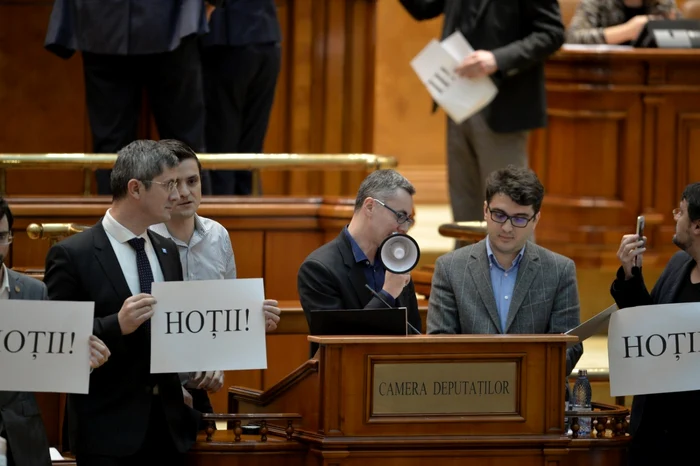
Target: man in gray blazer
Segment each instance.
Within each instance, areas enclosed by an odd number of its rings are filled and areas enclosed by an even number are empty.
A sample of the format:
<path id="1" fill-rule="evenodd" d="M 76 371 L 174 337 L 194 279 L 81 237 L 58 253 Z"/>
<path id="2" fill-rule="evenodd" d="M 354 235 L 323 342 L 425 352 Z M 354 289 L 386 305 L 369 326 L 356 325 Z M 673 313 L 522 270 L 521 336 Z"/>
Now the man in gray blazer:
<path id="1" fill-rule="evenodd" d="M 528 241 L 539 220 L 544 188 L 533 171 L 511 165 L 492 173 L 486 181 L 486 200 L 484 204 L 484 218 L 487 223 L 487 238 L 475 244 L 463 247 L 438 258 L 433 276 L 427 319 L 428 334 L 529 334 L 564 333 L 580 323 L 580 310 L 574 261 Z M 583 353 L 583 347 L 580 343 L 567 351 L 567 375 L 571 372 Z"/>
<path id="2" fill-rule="evenodd" d="M 33 393 L 0 391 L 0 436 L 8 440 L 8 450 L 7 457 L 9 466 L 50 466 L 49 443 L 39 408 Z M 13 215 L 6 201 L 0 197 L 0 299 L 48 300 L 46 285 L 40 281 L 6 268 L 3 262 L 9 250 L 12 239 Z M 91 349 L 91 367 L 96 368 L 108 361 L 109 352 L 102 342 L 93 336 L 90 343 Z"/>

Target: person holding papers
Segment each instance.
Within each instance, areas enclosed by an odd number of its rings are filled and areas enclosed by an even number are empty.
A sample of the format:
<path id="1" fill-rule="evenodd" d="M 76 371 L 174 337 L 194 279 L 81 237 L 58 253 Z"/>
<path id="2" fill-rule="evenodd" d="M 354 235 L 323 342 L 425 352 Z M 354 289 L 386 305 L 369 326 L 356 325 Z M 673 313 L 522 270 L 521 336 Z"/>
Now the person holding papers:
<path id="1" fill-rule="evenodd" d="M 170 240 L 148 230 L 148 226 L 169 220 L 178 196 L 177 156 L 155 141 L 138 140 L 121 149 L 111 172 L 112 205 L 99 222 L 85 231 L 65 239 L 51 247 L 46 258 L 45 279 L 50 299 L 65 301 L 92 301 L 95 309 L 94 333 L 108 345 L 112 353 L 109 362 L 91 375 L 89 395 L 68 395 L 67 411 L 70 445 L 79 466 L 151 464 L 182 465 L 185 453 L 195 441 L 201 414 L 185 405 L 179 374 L 150 374 L 150 320 L 155 300 L 150 293 L 152 282 L 182 281 L 182 269 L 176 245 Z"/>
<path id="2" fill-rule="evenodd" d="M 188 145 L 176 140 L 161 140 L 159 143 L 175 154 L 179 161 L 177 170 L 179 198 L 172 211 L 171 219 L 167 222 L 151 226 L 151 230 L 174 241 L 179 251 L 185 280 L 215 280 L 236 278 L 236 266 L 229 234 L 225 227 L 214 220 L 202 217 L 196 214 L 202 199 L 201 166 L 196 154 Z M 224 385 L 224 371 L 207 372 L 191 374 L 191 378 L 186 380 L 186 386 L 192 397 L 194 408 L 201 412 L 213 412 L 207 391 L 216 392 Z M 276 300 L 268 299 L 263 302 L 267 332 L 275 330 L 280 320 L 281 311 Z"/>
<path id="3" fill-rule="evenodd" d="M 567 43 L 590 44 L 627 44 L 635 41 L 647 22 L 651 19 L 674 18 L 681 16 L 674 0 L 580 0 L 566 32 L 566 39 Z"/>
<path id="4" fill-rule="evenodd" d="M 427 333 L 434 334 L 562 334 L 580 324 L 580 310 L 575 265 L 572 260 L 541 247 L 529 241 L 541 216 L 540 209 L 544 195 L 544 188 L 534 172 L 528 169 L 511 165 L 491 174 L 486 182 L 486 199 L 483 204 L 483 217 L 487 224 L 487 235 L 484 240 L 448 253 L 437 259 L 433 275 L 427 318 Z M 583 345 L 579 343 L 567 350 L 566 374 L 570 374 L 583 353 Z"/>
<path id="5" fill-rule="evenodd" d="M 650 293 L 647 289 L 642 272 L 642 257 L 646 249 L 646 238 L 639 238 L 637 234 L 628 234 L 623 236 L 617 255 L 621 264 L 611 288 L 611 294 L 620 309 L 630 307 L 647 305 L 700 302 L 700 201 L 700 183 L 696 182 L 687 186 L 683 192 L 679 206 L 672 211 L 676 224 L 673 242 L 680 250 L 669 261 Z M 695 421 L 700 414 L 700 390 L 694 391 L 634 396 L 632 405 L 630 429 L 632 436 L 630 447 L 630 465 L 686 464 L 688 455 L 695 455 Z"/>
<path id="6" fill-rule="evenodd" d="M 455 221 L 479 221 L 482 217 L 482 200 L 484 181 L 490 172 L 508 165 L 527 166 L 528 161 L 527 148 L 529 130 L 546 126 L 547 119 L 544 74 L 544 61 L 560 47 L 564 40 L 564 29 L 557 0 L 502 1 L 477 0 L 400 0 L 405 9 L 417 20 L 428 20 L 444 14 L 442 39 L 460 30 L 474 50 L 456 69 L 457 74 L 470 79 L 490 78 L 498 89 L 498 94 L 483 110 L 459 124 L 447 118 L 447 157 L 450 200 Z"/>
<path id="7" fill-rule="evenodd" d="M 354 212 L 350 222 L 335 239 L 312 252 L 303 262 L 298 273 L 298 291 L 302 308 L 309 324 L 312 310 L 379 309 L 389 306 L 407 307 L 407 320 L 417 331 L 421 331 L 421 323 L 414 286 L 409 273 L 395 274 L 386 270 L 378 253 L 379 246 L 386 238 L 394 233 L 406 233 L 414 221 L 412 217 L 415 189 L 409 181 L 395 170 L 375 170 L 361 183 L 356 197 Z M 312 343 L 311 354 L 315 353 L 317 345 Z"/>
<path id="8" fill-rule="evenodd" d="M 7 454 L 8 466 L 50 466 L 49 443 L 37 402 L 33 393 L 0 391 L 0 437 L 7 439 Z M 0 265 L 0 299 L 47 300 L 47 290 L 44 282 L 8 269 L 3 263 L 12 242 L 13 215 L 5 199 L 0 198 Z M 90 352 L 90 368 L 96 369 L 109 360 L 110 352 L 102 341 L 93 335 L 89 340 Z"/>

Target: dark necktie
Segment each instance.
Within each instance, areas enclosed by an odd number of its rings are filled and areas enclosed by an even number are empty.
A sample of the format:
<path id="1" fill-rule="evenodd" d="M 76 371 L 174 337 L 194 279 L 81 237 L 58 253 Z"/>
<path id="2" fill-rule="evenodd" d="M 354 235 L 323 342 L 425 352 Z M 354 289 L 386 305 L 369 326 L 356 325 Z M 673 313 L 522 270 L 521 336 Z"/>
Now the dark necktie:
<path id="1" fill-rule="evenodd" d="M 136 260 L 141 293 L 145 293 L 150 294 L 152 285 L 154 279 L 151 267 L 145 249 L 145 239 L 140 237 L 135 237 L 127 241 L 133 247 L 136 252 Z"/>

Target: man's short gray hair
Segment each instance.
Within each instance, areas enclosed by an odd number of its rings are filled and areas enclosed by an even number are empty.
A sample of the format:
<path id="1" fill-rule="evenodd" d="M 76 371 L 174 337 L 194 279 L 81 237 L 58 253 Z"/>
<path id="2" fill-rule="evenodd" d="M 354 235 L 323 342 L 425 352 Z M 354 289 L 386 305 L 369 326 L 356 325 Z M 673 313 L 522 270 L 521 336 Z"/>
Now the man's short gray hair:
<path id="1" fill-rule="evenodd" d="M 354 210 L 356 211 L 360 210 L 365 199 L 369 197 L 384 201 L 395 197 L 398 190 L 402 189 L 412 196 L 415 194 L 415 189 L 411 183 L 402 175 L 392 169 L 384 169 L 375 171 L 368 175 L 361 184 L 357 194 Z"/>
<path id="2" fill-rule="evenodd" d="M 166 168 L 173 168 L 177 166 L 179 161 L 176 155 L 165 146 L 151 140 L 136 140 L 126 146 L 118 152 L 118 156 L 111 172 L 110 183 L 113 199 L 117 200 L 126 197 L 128 189 L 128 180 L 135 179 L 144 182 L 146 189 L 150 189 L 150 181 L 162 174 Z"/>

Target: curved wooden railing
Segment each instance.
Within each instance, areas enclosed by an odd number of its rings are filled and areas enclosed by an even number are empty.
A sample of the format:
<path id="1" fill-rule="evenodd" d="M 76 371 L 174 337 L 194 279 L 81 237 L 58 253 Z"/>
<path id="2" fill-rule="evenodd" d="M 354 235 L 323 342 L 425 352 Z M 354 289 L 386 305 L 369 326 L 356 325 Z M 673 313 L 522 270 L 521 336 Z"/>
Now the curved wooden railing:
<path id="1" fill-rule="evenodd" d="M 197 154 L 203 169 L 253 170 L 256 175 L 259 170 L 344 170 L 359 169 L 369 171 L 397 167 L 396 158 L 371 154 L 286 154 Z M 30 154 L 9 154 L 0 154 L 0 196 L 6 193 L 6 171 L 10 169 L 83 169 L 83 195 L 90 195 L 92 170 L 112 167 L 117 155 L 113 154 L 65 153 Z"/>

